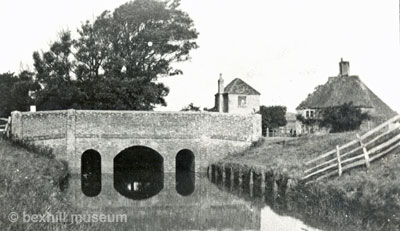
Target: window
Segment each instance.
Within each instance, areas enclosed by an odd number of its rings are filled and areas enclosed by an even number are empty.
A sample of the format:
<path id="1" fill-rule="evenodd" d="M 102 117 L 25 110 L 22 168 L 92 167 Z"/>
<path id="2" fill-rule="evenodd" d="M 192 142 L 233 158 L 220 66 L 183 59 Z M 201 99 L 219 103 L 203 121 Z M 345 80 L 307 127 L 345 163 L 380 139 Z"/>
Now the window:
<path id="1" fill-rule="evenodd" d="M 313 118 L 314 118 L 314 111 L 310 111 L 310 117 Z"/>
<path id="2" fill-rule="evenodd" d="M 238 106 L 241 107 L 246 107 L 246 96 L 238 96 Z"/>
<path id="3" fill-rule="evenodd" d="M 309 118 L 310 114 L 309 116 L 309 111 L 307 109 L 306 114 L 306 118 Z"/>

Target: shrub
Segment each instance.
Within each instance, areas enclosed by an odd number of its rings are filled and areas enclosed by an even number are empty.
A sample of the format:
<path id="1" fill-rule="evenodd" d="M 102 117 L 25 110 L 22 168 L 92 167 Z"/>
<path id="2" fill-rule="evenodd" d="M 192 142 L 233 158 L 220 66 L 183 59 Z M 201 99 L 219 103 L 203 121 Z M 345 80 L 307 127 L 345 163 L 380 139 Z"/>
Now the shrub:
<path id="1" fill-rule="evenodd" d="M 355 106 L 351 103 L 346 103 L 340 106 L 332 107 L 327 107 L 321 111 L 321 119 L 319 123 L 320 128 L 321 127 L 329 128 L 331 133 L 342 132 L 347 131 L 351 131 L 359 129 L 363 121 L 369 119 L 369 115 L 365 112 L 362 112 L 361 109 Z"/>

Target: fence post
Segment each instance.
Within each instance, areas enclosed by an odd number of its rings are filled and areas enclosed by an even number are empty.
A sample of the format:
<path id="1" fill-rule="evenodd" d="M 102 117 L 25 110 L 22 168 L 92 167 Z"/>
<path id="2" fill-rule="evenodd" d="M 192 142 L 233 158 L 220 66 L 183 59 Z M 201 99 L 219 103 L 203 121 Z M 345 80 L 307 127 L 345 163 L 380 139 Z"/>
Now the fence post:
<path id="1" fill-rule="evenodd" d="M 368 168 L 370 167 L 369 154 L 364 143 L 363 142 L 360 136 L 358 135 L 360 134 L 356 134 L 357 137 L 361 146 L 363 151 L 366 164 L 367 169 Z"/>
<path id="2" fill-rule="evenodd" d="M 8 139 L 10 137 L 9 134 L 10 128 L 11 118 L 9 115 L 5 128 L 4 133 Z"/>
<path id="3" fill-rule="evenodd" d="M 261 170 L 261 191 L 263 195 L 265 191 L 265 183 L 266 179 L 265 178 L 265 174 L 264 170 Z"/>
<path id="4" fill-rule="evenodd" d="M 223 164 L 221 168 L 222 168 L 222 181 L 225 186 L 226 174 L 225 165 Z"/>
<path id="5" fill-rule="evenodd" d="M 336 147 L 337 160 L 338 164 L 338 173 L 340 177 L 342 174 L 342 168 L 341 164 L 340 149 L 338 145 Z"/>

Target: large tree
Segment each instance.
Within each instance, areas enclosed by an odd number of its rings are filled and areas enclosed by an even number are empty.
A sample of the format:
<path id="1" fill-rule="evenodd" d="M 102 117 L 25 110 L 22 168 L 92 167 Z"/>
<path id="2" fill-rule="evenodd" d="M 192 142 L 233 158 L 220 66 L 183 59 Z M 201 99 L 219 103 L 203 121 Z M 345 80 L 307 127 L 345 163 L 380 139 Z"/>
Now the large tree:
<path id="1" fill-rule="evenodd" d="M 34 52 L 33 56 L 36 73 L 35 79 L 42 87 L 36 94 L 37 99 L 36 100 L 40 110 L 53 109 L 62 109 L 79 107 L 81 95 L 76 81 L 73 77 L 74 64 L 72 60 L 73 58 L 72 47 L 73 41 L 70 32 L 65 31 L 60 33 L 59 40 L 51 44 L 49 51 L 40 53 L 38 52 Z"/>
<path id="2" fill-rule="evenodd" d="M 193 22 L 187 14 L 179 9 L 180 0 L 167 1 L 145 0 L 137 0 L 122 5 L 113 12 L 105 11 L 93 22 L 86 21 L 78 31 L 79 37 L 73 41 L 69 32 L 65 32 L 60 35 L 60 39 L 52 44 L 49 51 L 43 53 L 35 52 L 34 57 L 37 79 L 43 88 L 38 92 L 38 102 L 43 109 L 79 108 L 96 109 L 112 109 L 151 110 L 157 105 L 166 105 L 165 98 L 169 92 L 168 87 L 156 81 L 163 76 L 181 74 L 182 71 L 174 68 L 172 63 L 188 60 L 190 51 L 198 47 L 195 41 L 198 35 L 194 27 Z"/>

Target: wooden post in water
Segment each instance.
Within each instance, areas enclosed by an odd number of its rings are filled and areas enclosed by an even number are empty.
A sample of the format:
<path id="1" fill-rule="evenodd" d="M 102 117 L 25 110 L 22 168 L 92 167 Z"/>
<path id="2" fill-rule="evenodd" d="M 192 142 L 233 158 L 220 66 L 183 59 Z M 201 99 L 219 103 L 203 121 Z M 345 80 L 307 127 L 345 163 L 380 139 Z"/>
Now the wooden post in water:
<path id="1" fill-rule="evenodd" d="M 342 168 L 341 163 L 340 150 L 338 144 L 336 147 L 337 160 L 338 164 L 338 173 L 340 177 L 342 174 Z"/>
<path id="2" fill-rule="evenodd" d="M 274 199 L 276 199 L 278 194 L 278 187 L 277 180 L 275 176 L 276 175 L 271 176 L 273 177 L 272 182 L 273 186 L 272 184 L 273 190 L 273 195 Z"/>
<path id="3" fill-rule="evenodd" d="M 243 179 L 242 171 L 240 167 L 239 166 L 238 174 L 239 188 L 240 189 L 242 189 Z"/>
<path id="4" fill-rule="evenodd" d="M 217 183 L 218 176 L 217 165 L 214 165 L 214 182 Z"/>
<path id="5" fill-rule="evenodd" d="M 254 189 L 252 184 L 249 186 L 250 198 L 253 198 L 254 193 Z"/>
<path id="6" fill-rule="evenodd" d="M 370 166 L 369 154 L 364 143 L 363 142 L 360 136 L 358 135 L 360 134 L 356 134 L 357 137 L 361 146 L 363 151 L 366 164 L 366 167 L 369 168 Z"/>
<path id="7" fill-rule="evenodd" d="M 234 180 L 234 171 L 233 167 L 229 168 L 231 169 L 230 178 L 230 190 L 232 191 L 233 190 Z"/>
<path id="8" fill-rule="evenodd" d="M 254 176 L 253 171 L 253 170 L 250 169 L 249 178 L 249 184 L 250 196 L 252 199 L 253 195 L 253 183 L 254 185 L 253 178 L 253 174 Z"/>
<path id="9" fill-rule="evenodd" d="M 262 169 L 261 172 L 261 193 L 264 194 L 265 192 L 265 181 L 266 181 L 265 177 L 265 173 Z"/>
<path id="10" fill-rule="evenodd" d="M 252 186 L 254 182 L 253 181 L 253 175 L 254 175 L 252 170 L 250 170 L 249 179 L 249 185 Z"/>
<path id="11" fill-rule="evenodd" d="M 222 165 L 221 169 L 222 167 L 222 181 L 224 185 L 225 183 L 226 178 L 225 180 L 226 177 L 226 174 L 225 165 Z"/>

